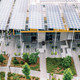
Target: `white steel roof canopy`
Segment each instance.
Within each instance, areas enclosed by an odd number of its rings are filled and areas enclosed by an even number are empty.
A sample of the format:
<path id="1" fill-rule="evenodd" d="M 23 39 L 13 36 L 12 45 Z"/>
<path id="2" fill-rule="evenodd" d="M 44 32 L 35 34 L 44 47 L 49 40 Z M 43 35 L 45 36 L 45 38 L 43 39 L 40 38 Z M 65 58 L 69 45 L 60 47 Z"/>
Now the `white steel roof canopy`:
<path id="1" fill-rule="evenodd" d="M 75 6 L 69 5 L 65 5 L 61 8 L 63 8 L 64 16 L 66 20 L 67 24 L 69 28 L 78 29 L 80 29 L 80 19 L 74 7 Z"/>
<path id="2" fill-rule="evenodd" d="M 42 6 L 38 5 L 31 5 L 30 7 L 29 20 L 29 28 L 38 29 L 44 29 L 44 20 L 42 10 Z"/>
<path id="3" fill-rule="evenodd" d="M 0 3 L 0 30 L 5 30 L 7 25 L 7 24 L 10 14 L 14 0 L 2 0 Z"/>
<path id="4" fill-rule="evenodd" d="M 76 0 L 40 0 L 40 2 L 79 2 Z"/>
<path id="5" fill-rule="evenodd" d="M 51 3 L 53 4 L 47 3 L 49 4 L 29 4 L 29 0 L 16 0 L 14 5 L 13 7 L 14 0 L 1 0 L 0 3 L 0 30 L 6 30 L 8 25 L 8 29 L 21 30 L 26 30 L 27 25 L 28 25 L 28 29 L 36 29 L 43 30 L 47 29 L 45 30 L 52 29 L 65 29 L 64 25 L 67 23 L 68 26 L 67 27 L 71 29 L 78 29 L 76 30 L 80 29 L 80 18 L 78 13 L 80 13 L 80 6 L 79 2 L 78 4 L 74 4 L 77 6 L 73 6 L 73 4 L 58 4 L 60 3 L 55 4 Z M 42 3 L 42 1 L 45 2 L 49 2 L 47 1 L 52 2 L 52 1 L 55 2 L 59 2 L 57 1 L 66 2 L 64 3 L 69 2 L 77 2 L 77 0 L 40 0 Z M 61 19 L 64 17 L 65 21 L 65 22 Z M 9 18 L 10 20 L 8 24 L 8 22 Z M 30 21 L 25 21 L 28 19 Z M 63 23 L 64 22 L 64 24 Z"/>
<path id="6" fill-rule="evenodd" d="M 25 30 L 26 21 L 27 13 L 27 0 L 16 0 L 15 5 L 13 9 L 13 12 L 10 20 L 9 29 L 13 29 L 20 30 L 22 29 Z"/>
<path id="7" fill-rule="evenodd" d="M 55 29 L 64 29 L 63 22 L 60 14 L 59 7 L 56 5 L 46 5 L 47 18 L 48 26 L 48 28 Z"/>

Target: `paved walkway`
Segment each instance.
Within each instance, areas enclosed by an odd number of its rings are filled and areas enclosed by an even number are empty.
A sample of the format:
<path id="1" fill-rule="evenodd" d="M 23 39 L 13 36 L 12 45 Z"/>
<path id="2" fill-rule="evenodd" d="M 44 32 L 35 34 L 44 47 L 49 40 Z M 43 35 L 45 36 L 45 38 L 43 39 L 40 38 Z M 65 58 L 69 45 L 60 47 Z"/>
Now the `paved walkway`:
<path id="1" fill-rule="evenodd" d="M 77 76 L 79 76 L 80 78 L 80 63 L 77 53 L 74 51 L 72 51 L 72 54 L 75 66 L 77 74 Z"/>
<path id="2" fill-rule="evenodd" d="M 40 75 L 41 80 L 47 80 L 47 76 L 46 67 L 46 62 L 45 53 L 41 54 L 40 55 L 40 67 L 41 75 L 40 73 L 41 77 Z"/>

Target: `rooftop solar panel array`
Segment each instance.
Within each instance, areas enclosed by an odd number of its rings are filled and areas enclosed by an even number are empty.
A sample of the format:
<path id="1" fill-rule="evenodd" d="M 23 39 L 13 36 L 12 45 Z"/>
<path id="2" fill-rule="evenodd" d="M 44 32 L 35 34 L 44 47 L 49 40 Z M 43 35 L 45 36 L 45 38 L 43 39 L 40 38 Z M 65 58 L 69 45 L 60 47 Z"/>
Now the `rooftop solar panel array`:
<path id="1" fill-rule="evenodd" d="M 27 0 L 16 0 L 13 10 L 13 11 L 10 21 L 9 29 L 16 29 L 20 30 L 21 29 L 25 29 L 26 22 L 27 12 Z"/>
<path id="2" fill-rule="evenodd" d="M 62 20 L 59 9 L 60 8 L 56 5 L 46 5 L 47 18 L 48 28 L 55 29 L 64 29 L 63 23 Z"/>
<path id="3" fill-rule="evenodd" d="M 9 18 L 12 7 L 14 0 L 2 0 L 0 3 L 0 30 L 5 30 L 7 25 L 8 18 Z"/>
<path id="4" fill-rule="evenodd" d="M 74 7 L 70 5 L 65 5 L 63 6 L 64 16 L 65 17 L 68 27 L 71 28 L 76 29 L 80 29 L 80 19 Z"/>
<path id="5" fill-rule="evenodd" d="M 44 29 L 44 20 L 42 10 L 42 6 L 36 5 L 32 5 L 30 6 L 29 19 L 29 28 L 36 29 Z"/>

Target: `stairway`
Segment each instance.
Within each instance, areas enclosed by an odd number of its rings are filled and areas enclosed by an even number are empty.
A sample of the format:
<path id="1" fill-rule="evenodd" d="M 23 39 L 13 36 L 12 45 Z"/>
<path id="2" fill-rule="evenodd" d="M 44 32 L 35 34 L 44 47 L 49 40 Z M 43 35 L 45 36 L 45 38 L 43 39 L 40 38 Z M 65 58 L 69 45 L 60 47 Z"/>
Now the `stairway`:
<path id="1" fill-rule="evenodd" d="M 68 46 L 68 45 L 67 41 L 62 41 L 61 44 L 62 53 L 61 51 L 61 57 L 72 56 L 71 51 L 71 50 Z"/>

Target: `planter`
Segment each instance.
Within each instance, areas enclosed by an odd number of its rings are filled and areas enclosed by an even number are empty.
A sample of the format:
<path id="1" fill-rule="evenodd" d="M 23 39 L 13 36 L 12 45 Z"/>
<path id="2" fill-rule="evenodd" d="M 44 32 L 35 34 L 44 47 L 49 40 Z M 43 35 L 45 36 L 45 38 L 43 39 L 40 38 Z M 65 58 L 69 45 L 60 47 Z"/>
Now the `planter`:
<path id="1" fill-rule="evenodd" d="M 72 50 L 76 51 L 76 48 L 72 48 Z"/>
<path id="2" fill-rule="evenodd" d="M 80 47 L 80 44 L 77 44 L 77 47 Z"/>
<path id="3" fill-rule="evenodd" d="M 30 48 L 30 46 L 28 45 L 26 45 L 26 48 Z"/>

